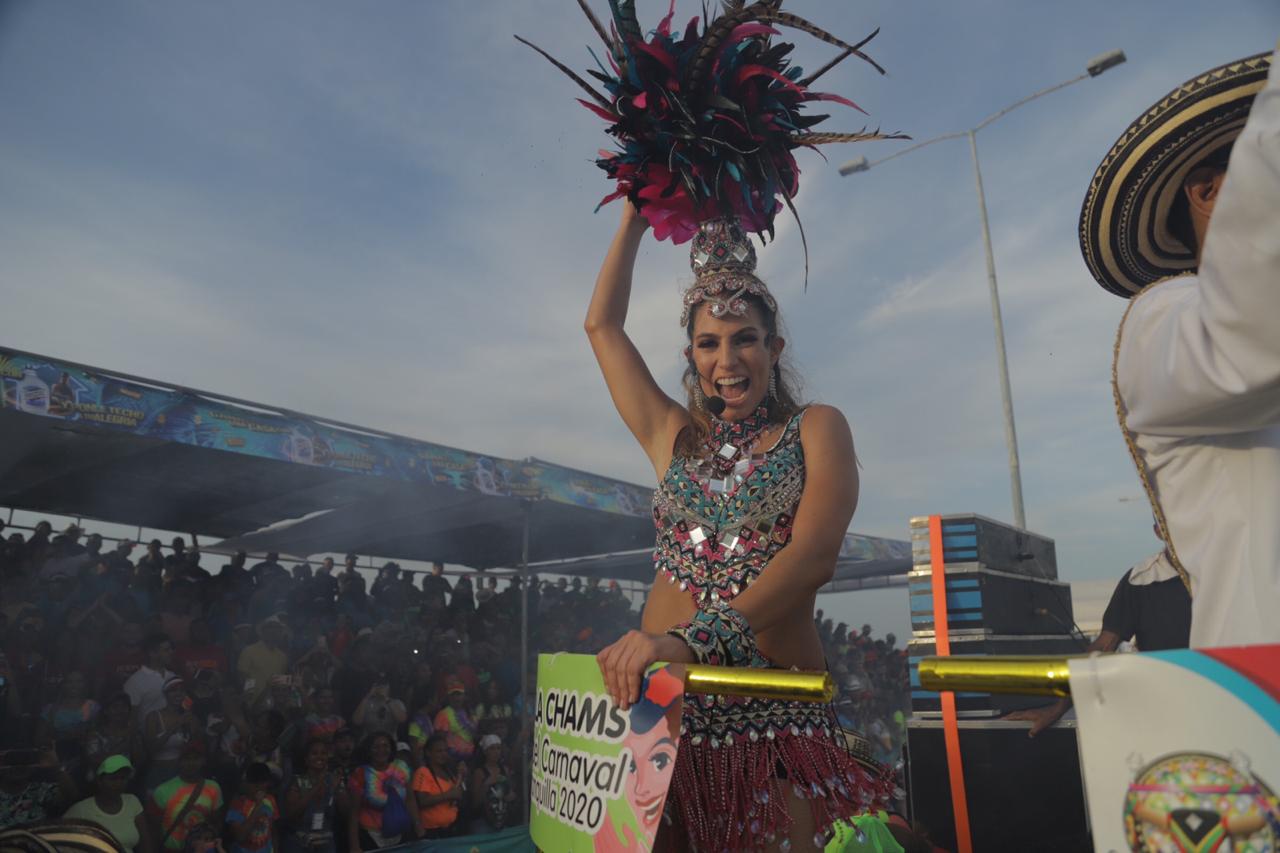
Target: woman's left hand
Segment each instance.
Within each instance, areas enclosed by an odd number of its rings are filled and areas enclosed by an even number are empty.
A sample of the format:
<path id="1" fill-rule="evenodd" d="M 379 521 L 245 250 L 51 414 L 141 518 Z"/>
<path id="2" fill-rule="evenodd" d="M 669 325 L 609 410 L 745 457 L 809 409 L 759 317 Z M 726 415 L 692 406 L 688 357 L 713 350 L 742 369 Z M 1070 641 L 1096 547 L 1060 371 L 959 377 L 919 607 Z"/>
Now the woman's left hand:
<path id="1" fill-rule="evenodd" d="M 633 703 L 639 700 L 639 692 L 646 669 L 654 662 L 691 663 L 695 660 L 687 645 L 677 637 L 667 634 L 655 634 L 632 630 L 616 642 L 602 650 L 597 657 L 606 688 L 615 703 L 624 711 Z"/>

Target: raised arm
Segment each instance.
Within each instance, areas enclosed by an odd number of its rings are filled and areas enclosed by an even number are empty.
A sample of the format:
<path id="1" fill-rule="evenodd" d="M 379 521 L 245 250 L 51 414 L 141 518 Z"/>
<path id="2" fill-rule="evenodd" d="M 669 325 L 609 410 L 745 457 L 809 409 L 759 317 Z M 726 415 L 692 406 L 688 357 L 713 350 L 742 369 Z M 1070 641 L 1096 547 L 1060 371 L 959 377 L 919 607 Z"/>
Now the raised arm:
<path id="1" fill-rule="evenodd" d="M 675 437 L 686 416 L 684 409 L 661 390 L 624 328 L 630 297 L 633 267 L 638 249 L 647 224 L 630 202 L 626 202 L 621 222 L 598 275 L 584 326 L 614 403 L 623 420 L 647 454 L 660 478 L 669 461 Z"/>

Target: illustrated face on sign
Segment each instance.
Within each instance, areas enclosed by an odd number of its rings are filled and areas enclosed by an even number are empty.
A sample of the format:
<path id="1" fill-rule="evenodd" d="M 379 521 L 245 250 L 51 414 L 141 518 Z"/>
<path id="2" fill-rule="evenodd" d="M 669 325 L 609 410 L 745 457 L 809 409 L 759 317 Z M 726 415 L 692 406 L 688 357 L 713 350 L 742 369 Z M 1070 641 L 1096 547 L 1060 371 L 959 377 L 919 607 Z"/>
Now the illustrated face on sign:
<path id="1" fill-rule="evenodd" d="M 633 730 L 624 741 L 625 747 L 631 750 L 632 758 L 631 771 L 626 783 L 626 795 L 636 817 L 651 841 L 656 834 L 662 813 L 662 806 L 675 766 L 676 744 L 664 719 L 644 733 L 637 733 Z"/>

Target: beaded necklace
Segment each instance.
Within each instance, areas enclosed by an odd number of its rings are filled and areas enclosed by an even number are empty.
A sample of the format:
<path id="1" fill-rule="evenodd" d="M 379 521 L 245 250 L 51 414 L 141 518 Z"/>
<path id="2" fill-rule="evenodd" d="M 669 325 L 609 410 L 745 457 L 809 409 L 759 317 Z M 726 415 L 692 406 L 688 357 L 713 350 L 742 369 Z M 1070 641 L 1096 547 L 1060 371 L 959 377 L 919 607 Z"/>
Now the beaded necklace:
<path id="1" fill-rule="evenodd" d="M 711 418 L 709 434 L 704 444 L 705 455 L 714 465 L 718 473 L 726 474 L 744 459 L 749 460 L 749 455 L 744 452 L 771 426 L 768 407 L 762 404 L 751 414 L 741 420 L 733 421 L 722 420 L 716 417 Z"/>

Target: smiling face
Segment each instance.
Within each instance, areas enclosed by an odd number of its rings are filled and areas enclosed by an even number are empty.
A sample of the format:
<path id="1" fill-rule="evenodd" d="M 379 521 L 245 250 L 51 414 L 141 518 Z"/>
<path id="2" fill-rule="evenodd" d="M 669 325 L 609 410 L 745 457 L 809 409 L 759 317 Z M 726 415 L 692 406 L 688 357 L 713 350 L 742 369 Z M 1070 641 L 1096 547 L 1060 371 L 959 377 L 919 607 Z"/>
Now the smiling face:
<path id="1" fill-rule="evenodd" d="M 175 684 L 164 691 L 164 696 L 169 708 L 176 711 L 182 711 L 183 702 L 186 698 L 186 693 L 183 684 Z"/>
<path id="2" fill-rule="evenodd" d="M 317 741 L 313 741 L 307 746 L 306 761 L 306 765 L 309 771 L 315 773 L 322 772 L 327 768 L 330 756 L 330 750 L 327 744 Z"/>
<path id="3" fill-rule="evenodd" d="M 663 801 L 675 767 L 676 745 L 665 722 L 660 722 L 643 734 L 631 733 L 623 743 L 632 754 L 631 772 L 627 779 L 626 788 L 627 798 L 647 834 L 652 838 L 656 833 L 662 812 Z"/>
<path id="4" fill-rule="evenodd" d="M 769 377 L 786 343 L 775 333 L 771 333 L 763 313 L 758 305 L 752 304 L 744 317 L 729 315 L 721 318 L 714 317 L 707 302 L 696 309 L 692 324 L 691 358 L 705 397 L 720 396 L 727 406 L 721 416 L 726 420 L 738 420 L 749 415 L 763 403 L 768 392 Z"/>

